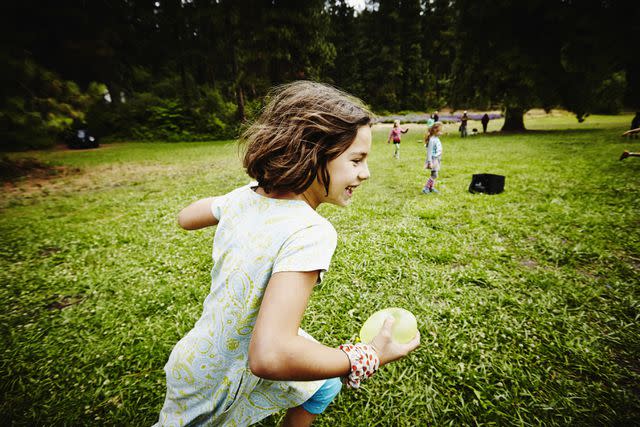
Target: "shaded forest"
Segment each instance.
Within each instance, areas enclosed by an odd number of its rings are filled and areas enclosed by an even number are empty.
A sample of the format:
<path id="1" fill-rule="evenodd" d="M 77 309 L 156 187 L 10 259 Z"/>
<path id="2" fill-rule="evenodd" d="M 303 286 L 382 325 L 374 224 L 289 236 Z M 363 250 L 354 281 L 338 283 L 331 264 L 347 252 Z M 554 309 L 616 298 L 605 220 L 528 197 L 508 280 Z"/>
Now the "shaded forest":
<path id="1" fill-rule="evenodd" d="M 0 150 L 12 150 L 52 146 L 74 127 L 87 126 L 101 138 L 183 141 L 234 137 L 240 125 L 259 111 L 264 95 L 271 86 L 301 78 L 328 82 L 364 99 L 378 113 L 454 108 L 475 109 L 499 108 L 505 112 L 505 130 L 524 130 L 522 117 L 528 108 L 567 108 L 581 121 L 591 113 L 612 113 L 640 107 L 640 57 L 631 53 L 632 41 L 640 40 L 640 9 L 629 2 L 552 0 L 496 1 L 490 5 L 469 0 L 389 0 L 367 1 L 365 10 L 356 10 L 341 0 L 148 0 L 43 1 L 25 0 L 2 5 L 1 75 L 3 94 L 0 106 Z"/>

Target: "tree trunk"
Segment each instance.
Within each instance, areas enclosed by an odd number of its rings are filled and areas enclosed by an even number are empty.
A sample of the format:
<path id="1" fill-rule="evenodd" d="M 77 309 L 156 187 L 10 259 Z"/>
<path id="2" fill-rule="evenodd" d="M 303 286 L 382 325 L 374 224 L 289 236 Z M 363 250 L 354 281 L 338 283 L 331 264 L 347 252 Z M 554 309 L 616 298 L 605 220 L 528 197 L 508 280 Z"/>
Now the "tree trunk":
<path id="1" fill-rule="evenodd" d="M 184 58 L 180 58 L 179 68 L 181 83 L 182 95 L 182 99 L 188 103 L 190 102 L 189 84 L 188 83 L 185 64 L 183 62 Z"/>
<path id="2" fill-rule="evenodd" d="M 238 37 L 235 36 L 239 33 L 239 24 L 237 4 L 233 2 L 229 2 L 230 7 L 225 17 L 225 24 L 227 28 L 227 33 L 229 37 L 228 41 L 228 45 L 231 55 L 231 61 L 234 83 L 234 88 L 237 106 L 237 118 L 242 122 L 244 122 L 246 118 L 245 107 L 245 98 L 242 84 L 243 82 L 243 73 L 241 69 L 237 43 Z"/>
<path id="3" fill-rule="evenodd" d="M 235 79 L 235 87 L 237 107 L 237 115 L 238 119 L 242 122 L 246 119 L 245 111 L 244 98 L 244 93 L 241 82 L 240 70 L 239 67 L 236 49 L 234 44 L 231 49 L 232 55 L 232 61 L 233 71 Z"/>
<path id="4" fill-rule="evenodd" d="M 524 123 L 523 121 L 524 109 L 520 107 L 506 107 L 505 118 L 504 124 L 501 130 L 503 131 L 520 132 L 525 131 Z"/>
<path id="5" fill-rule="evenodd" d="M 236 98 L 238 110 L 237 111 L 238 117 L 241 122 L 244 122 L 246 118 L 244 100 L 244 94 L 242 86 L 239 83 L 236 88 Z"/>

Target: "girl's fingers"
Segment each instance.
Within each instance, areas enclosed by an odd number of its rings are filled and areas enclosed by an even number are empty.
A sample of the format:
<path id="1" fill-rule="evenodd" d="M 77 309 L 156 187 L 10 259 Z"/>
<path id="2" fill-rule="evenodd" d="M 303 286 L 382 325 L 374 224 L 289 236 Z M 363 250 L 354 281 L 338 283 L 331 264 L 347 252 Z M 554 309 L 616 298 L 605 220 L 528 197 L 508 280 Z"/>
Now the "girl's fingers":
<path id="1" fill-rule="evenodd" d="M 408 350 L 407 353 L 408 353 L 416 349 L 420 344 L 420 332 L 418 331 L 416 335 L 411 341 L 406 344 Z"/>
<path id="2" fill-rule="evenodd" d="M 391 316 L 386 318 L 381 329 L 381 332 L 387 330 L 388 330 L 389 334 L 391 333 L 391 329 L 393 325 L 395 322 L 395 318 Z"/>

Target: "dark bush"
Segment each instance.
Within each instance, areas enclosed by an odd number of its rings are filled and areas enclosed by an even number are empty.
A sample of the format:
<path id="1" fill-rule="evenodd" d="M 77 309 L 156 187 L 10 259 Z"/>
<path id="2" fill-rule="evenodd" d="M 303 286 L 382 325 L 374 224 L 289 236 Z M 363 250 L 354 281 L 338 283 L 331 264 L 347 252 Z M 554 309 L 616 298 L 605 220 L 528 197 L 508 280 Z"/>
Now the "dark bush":
<path id="1" fill-rule="evenodd" d="M 163 98 L 151 93 L 135 93 L 121 103 L 110 103 L 104 102 L 97 104 L 88 112 L 87 119 L 89 125 L 97 135 L 111 139 L 132 139 L 146 141 L 158 140 L 169 141 L 185 141 L 232 138 L 236 128 L 234 123 L 235 105 L 224 100 L 218 91 L 209 88 L 202 90 L 198 100 L 187 102 L 177 98 Z"/>
<path id="2" fill-rule="evenodd" d="M 627 84 L 626 81 L 626 76 L 624 72 L 619 72 L 611 75 L 610 78 L 604 80 L 596 93 L 595 100 L 594 113 L 603 114 L 616 114 L 620 113 L 623 107 L 623 99 Z"/>
<path id="3" fill-rule="evenodd" d="M 5 65 L 0 72 L 0 81 L 5 92 L 4 97 L 0 99 L 0 151 L 16 151 L 30 149 L 46 148 L 54 145 L 65 131 L 69 129 L 75 120 L 83 120 L 86 111 L 96 100 L 100 99 L 105 89 L 103 85 L 92 83 L 83 92 L 75 82 L 62 79 L 58 74 L 38 64 L 29 57 L 10 56 L 2 55 L 0 59 Z"/>

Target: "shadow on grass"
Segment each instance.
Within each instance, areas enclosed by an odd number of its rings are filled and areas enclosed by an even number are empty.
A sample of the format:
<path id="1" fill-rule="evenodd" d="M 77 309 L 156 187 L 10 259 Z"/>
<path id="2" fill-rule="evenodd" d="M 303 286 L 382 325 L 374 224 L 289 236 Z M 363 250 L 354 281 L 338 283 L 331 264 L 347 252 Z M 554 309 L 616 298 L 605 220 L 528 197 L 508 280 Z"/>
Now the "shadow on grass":
<path id="1" fill-rule="evenodd" d="M 52 166 L 42 162 L 34 158 L 26 158 L 13 160 L 5 157 L 0 159 L 0 181 L 14 181 L 22 177 L 31 175 L 43 178 L 47 178 L 60 173 Z"/>

